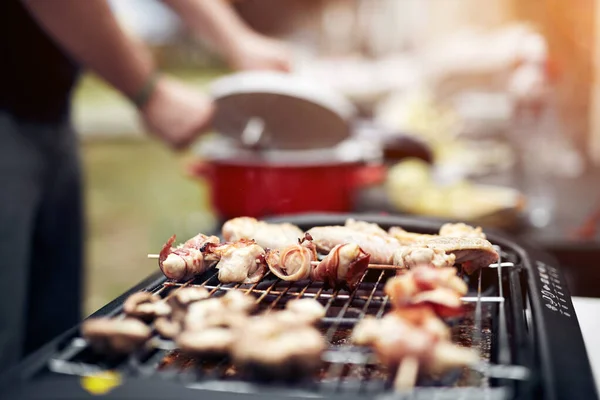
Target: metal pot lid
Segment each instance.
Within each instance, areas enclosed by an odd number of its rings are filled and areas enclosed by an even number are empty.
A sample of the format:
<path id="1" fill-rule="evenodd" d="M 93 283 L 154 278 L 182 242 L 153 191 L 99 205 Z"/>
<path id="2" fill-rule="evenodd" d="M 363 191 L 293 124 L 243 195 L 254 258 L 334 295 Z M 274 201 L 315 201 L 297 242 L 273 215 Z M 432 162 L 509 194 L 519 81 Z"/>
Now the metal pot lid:
<path id="1" fill-rule="evenodd" d="M 214 126 L 217 132 L 231 138 L 248 147 L 255 148 L 289 150 L 330 148 L 339 144 L 351 135 L 351 121 L 356 112 L 353 105 L 341 95 L 323 86 L 294 75 L 274 72 L 253 71 L 232 74 L 216 80 L 211 87 L 211 92 L 216 104 Z"/>
<path id="2" fill-rule="evenodd" d="M 381 149 L 372 143 L 366 143 L 362 140 L 348 139 L 332 147 L 328 148 L 301 150 L 260 150 L 244 148 L 234 139 L 217 134 L 202 138 L 194 148 L 195 155 L 203 159 L 231 164 L 245 164 L 254 165 L 265 164 L 281 166 L 290 166 L 339 165 L 337 164 L 377 161 L 381 154 Z"/>

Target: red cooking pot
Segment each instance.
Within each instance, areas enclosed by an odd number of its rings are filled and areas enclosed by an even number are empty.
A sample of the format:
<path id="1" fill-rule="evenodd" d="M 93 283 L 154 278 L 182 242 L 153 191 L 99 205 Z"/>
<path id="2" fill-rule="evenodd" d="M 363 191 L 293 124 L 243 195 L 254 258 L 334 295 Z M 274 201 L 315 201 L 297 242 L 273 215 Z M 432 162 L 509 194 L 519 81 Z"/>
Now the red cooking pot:
<path id="1" fill-rule="evenodd" d="M 384 181 L 386 169 L 382 163 L 369 163 L 360 156 L 347 149 L 301 151 L 253 152 L 221 145 L 212 147 L 212 150 L 204 149 L 201 160 L 193 162 L 188 169 L 192 177 L 206 180 L 210 187 L 212 206 L 221 217 L 226 218 L 241 216 L 263 217 L 268 215 L 310 212 L 347 212 L 352 210 L 354 196 L 358 190 L 367 186 L 380 184 Z"/>

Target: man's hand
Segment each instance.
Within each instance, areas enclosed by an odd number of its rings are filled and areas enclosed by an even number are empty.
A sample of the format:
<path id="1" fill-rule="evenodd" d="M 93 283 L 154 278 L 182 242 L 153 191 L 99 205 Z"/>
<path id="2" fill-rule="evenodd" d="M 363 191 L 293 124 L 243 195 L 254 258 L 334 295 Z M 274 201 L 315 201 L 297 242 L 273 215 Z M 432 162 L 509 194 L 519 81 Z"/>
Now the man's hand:
<path id="1" fill-rule="evenodd" d="M 153 93 L 146 104 L 140 109 L 141 119 L 148 130 L 174 149 L 181 149 L 187 146 L 199 135 L 209 129 L 213 113 L 213 106 L 210 100 L 199 92 L 172 79 L 161 77 L 157 83 Z"/>
<path id="2" fill-rule="evenodd" d="M 247 34 L 240 37 L 233 43 L 228 59 L 231 67 L 238 70 L 272 70 L 286 72 L 291 71 L 291 55 L 289 49 L 281 42 L 253 32 L 248 32 Z"/>

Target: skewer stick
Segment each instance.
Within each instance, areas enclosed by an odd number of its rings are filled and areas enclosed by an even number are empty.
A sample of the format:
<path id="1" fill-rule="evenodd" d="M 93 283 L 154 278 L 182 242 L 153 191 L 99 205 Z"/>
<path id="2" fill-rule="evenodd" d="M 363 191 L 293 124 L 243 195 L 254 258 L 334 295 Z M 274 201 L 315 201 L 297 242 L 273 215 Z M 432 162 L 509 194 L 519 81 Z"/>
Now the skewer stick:
<path id="1" fill-rule="evenodd" d="M 380 264 L 370 264 L 369 263 L 368 268 L 372 269 L 383 270 L 397 270 L 404 269 L 394 265 Z M 156 254 L 149 254 L 147 255 L 148 259 L 158 259 L 160 255 Z M 313 266 L 317 266 L 319 263 L 319 261 L 313 261 L 311 263 Z"/>
<path id="2" fill-rule="evenodd" d="M 412 356 L 407 357 L 403 358 L 398 368 L 396 375 L 394 379 L 394 389 L 397 391 L 403 391 L 412 390 L 415 386 L 417 378 L 419 366 L 419 361 L 416 357 Z"/>

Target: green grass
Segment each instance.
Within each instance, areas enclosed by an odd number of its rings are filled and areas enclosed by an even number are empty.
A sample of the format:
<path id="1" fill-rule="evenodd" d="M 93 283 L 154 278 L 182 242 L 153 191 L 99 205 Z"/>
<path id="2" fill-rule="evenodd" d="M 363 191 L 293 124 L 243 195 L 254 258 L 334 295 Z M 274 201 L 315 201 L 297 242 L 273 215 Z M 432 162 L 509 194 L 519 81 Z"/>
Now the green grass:
<path id="1" fill-rule="evenodd" d="M 83 145 L 88 223 L 87 250 L 87 268 L 85 310 L 87 314 L 96 310 L 157 269 L 156 260 L 147 260 L 147 253 L 157 253 L 168 237 L 174 233 L 183 238 L 214 228 L 214 219 L 209 206 L 206 188 L 203 183 L 190 180 L 183 175 L 183 167 L 188 157 L 175 155 L 154 141 L 120 139 L 116 140 L 88 141 Z"/>

